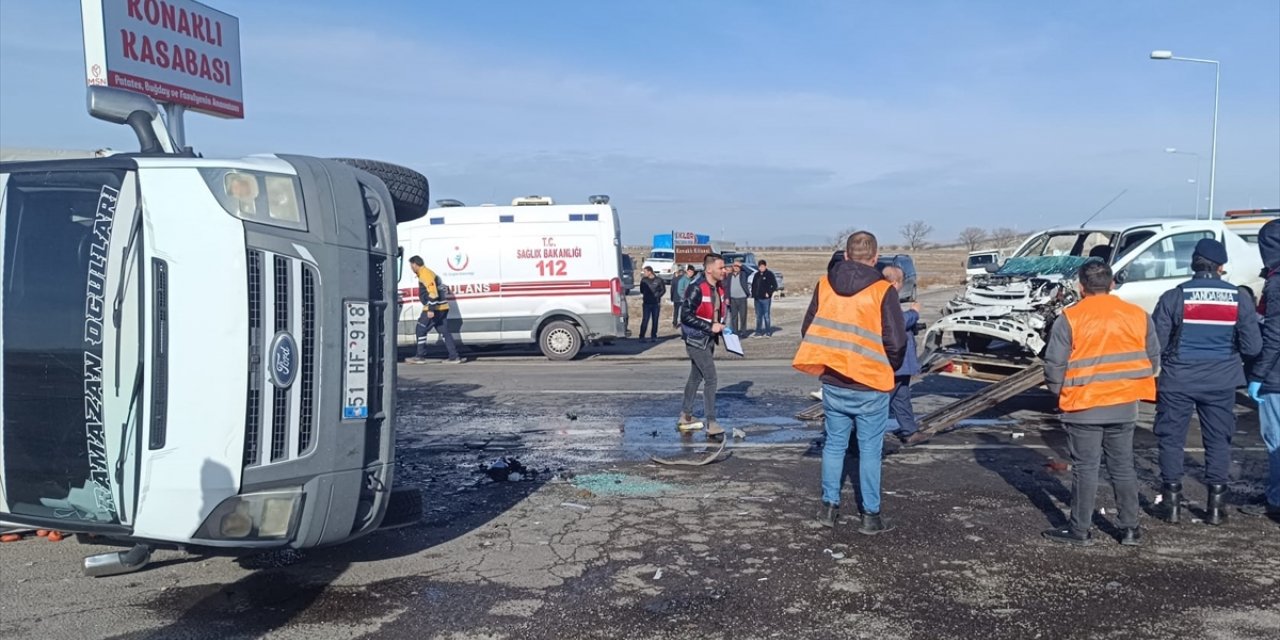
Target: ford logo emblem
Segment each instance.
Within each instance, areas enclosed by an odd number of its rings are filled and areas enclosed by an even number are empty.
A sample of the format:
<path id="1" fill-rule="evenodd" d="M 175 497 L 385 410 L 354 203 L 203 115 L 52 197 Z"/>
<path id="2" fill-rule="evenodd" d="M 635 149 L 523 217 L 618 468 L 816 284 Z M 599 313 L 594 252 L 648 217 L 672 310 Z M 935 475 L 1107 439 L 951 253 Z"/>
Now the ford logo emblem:
<path id="1" fill-rule="evenodd" d="M 271 343 L 269 367 L 271 379 L 274 385 L 279 388 L 287 388 L 291 386 L 297 377 L 298 365 L 300 355 L 296 341 L 289 333 L 283 331 L 276 334 Z"/>

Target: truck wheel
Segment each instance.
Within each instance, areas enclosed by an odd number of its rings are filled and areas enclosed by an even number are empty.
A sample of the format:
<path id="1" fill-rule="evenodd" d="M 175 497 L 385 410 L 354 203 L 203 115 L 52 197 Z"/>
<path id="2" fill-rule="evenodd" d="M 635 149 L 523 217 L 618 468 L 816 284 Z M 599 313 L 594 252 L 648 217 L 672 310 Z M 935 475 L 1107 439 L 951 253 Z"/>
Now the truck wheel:
<path id="1" fill-rule="evenodd" d="M 539 345 L 542 352 L 548 359 L 558 361 L 572 360 L 579 352 L 584 342 L 580 332 L 572 323 L 562 320 L 558 320 L 546 324 L 541 331 L 539 337 Z"/>
<path id="2" fill-rule="evenodd" d="M 363 159 L 333 158 L 335 160 L 370 173 L 384 182 L 392 198 L 397 223 L 403 223 L 418 219 L 426 215 L 429 205 L 429 186 L 427 178 L 416 171 L 402 166 L 384 162 Z"/>

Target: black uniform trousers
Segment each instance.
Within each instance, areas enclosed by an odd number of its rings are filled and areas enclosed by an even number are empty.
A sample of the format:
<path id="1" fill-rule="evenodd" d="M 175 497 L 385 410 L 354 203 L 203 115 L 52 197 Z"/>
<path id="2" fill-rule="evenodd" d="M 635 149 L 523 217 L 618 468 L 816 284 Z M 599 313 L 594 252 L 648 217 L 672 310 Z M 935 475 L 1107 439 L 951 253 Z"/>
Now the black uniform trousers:
<path id="1" fill-rule="evenodd" d="M 1180 483 L 1184 472 L 1185 447 L 1192 413 L 1196 412 L 1200 421 L 1206 462 L 1205 483 L 1210 484 L 1226 484 L 1228 480 L 1231 441 L 1236 428 L 1236 419 L 1233 411 L 1236 395 L 1235 388 L 1183 391 L 1158 391 L 1154 430 L 1159 442 L 1159 459 L 1162 481 L 1166 483 Z"/>

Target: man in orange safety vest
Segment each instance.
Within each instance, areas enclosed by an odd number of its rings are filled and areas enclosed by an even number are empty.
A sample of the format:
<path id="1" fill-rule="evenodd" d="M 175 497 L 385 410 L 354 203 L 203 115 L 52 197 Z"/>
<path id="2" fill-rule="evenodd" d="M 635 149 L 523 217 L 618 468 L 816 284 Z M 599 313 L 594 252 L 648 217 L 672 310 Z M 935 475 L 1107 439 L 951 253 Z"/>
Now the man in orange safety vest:
<path id="1" fill-rule="evenodd" d="M 904 318 L 896 290 L 875 268 L 879 247 L 873 234 L 862 231 L 849 235 L 843 260 L 833 263 L 826 276 L 820 280 L 802 326 L 802 340 L 792 364 L 797 370 L 821 377 L 825 427 L 822 466 L 822 503 L 817 520 L 825 526 L 835 527 L 840 497 L 845 453 L 853 432 L 858 440 L 861 526 L 859 532 L 870 536 L 891 529 L 880 516 L 881 457 L 895 370 L 901 366 L 907 346 Z"/>
<path id="2" fill-rule="evenodd" d="M 1072 467 L 1072 500 L 1069 524 L 1042 532 L 1050 541 L 1085 546 L 1092 544 L 1091 527 L 1097 491 L 1100 460 L 1105 455 L 1118 509 L 1120 544 L 1139 546 L 1142 536 L 1138 523 L 1138 484 L 1134 464 L 1133 439 L 1139 401 L 1154 401 L 1161 349 L 1151 319 L 1143 309 L 1109 294 L 1114 286 L 1112 269 L 1103 261 L 1091 260 L 1079 267 L 1078 284 L 1083 299 L 1067 307 L 1053 324 L 1044 356 L 1046 384 L 1058 397 L 1068 435 Z"/>

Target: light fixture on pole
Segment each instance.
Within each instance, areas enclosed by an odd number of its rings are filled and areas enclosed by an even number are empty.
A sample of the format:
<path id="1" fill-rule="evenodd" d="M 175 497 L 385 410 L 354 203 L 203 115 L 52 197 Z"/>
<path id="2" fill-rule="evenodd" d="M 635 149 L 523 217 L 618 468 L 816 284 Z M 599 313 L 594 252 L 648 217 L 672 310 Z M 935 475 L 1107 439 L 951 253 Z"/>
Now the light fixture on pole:
<path id="1" fill-rule="evenodd" d="M 1215 89 L 1213 123 L 1213 129 L 1211 147 L 1209 192 L 1209 219 L 1213 219 L 1214 209 L 1215 184 L 1216 172 L 1216 145 L 1218 124 L 1220 73 L 1220 62 L 1216 60 L 1190 58 L 1174 56 L 1172 52 L 1167 50 L 1156 50 L 1151 52 L 1150 58 L 1154 60 L 1171 60 L 1215 65 Z"/>
<path id="2" fill-rule="evenodd" d="M 1201 201 L 1200 184 L 1199 180 L 1200 158 L 1198 153 L 1182 151 L 1172 147 L 1167 147 L 1164 151 L 1169 154 L 1188 155 L 1195 157 L 1196 166 L 1195 173 L 1195 178 L 1188 181 L 1195 183 L 1196 187 L 1195 204 L 1193 211 L 1197 220 L 1199 217 L 1199 208 Z"/>

